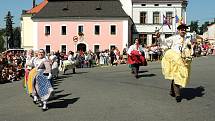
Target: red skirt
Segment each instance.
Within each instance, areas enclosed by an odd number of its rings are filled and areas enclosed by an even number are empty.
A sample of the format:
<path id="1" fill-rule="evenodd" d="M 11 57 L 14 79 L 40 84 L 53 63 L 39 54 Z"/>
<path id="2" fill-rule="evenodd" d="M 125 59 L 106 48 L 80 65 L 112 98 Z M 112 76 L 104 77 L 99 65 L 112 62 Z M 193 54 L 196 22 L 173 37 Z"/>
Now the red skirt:
<path id="1" fill-rule="evenodd" d="M 128 55 L 128 59 L 127 63 L 130 64 L 139 64 L 141 66 L 147 66 L 147 62 L 144 56 L 140 53 L 138 52 L 140 51 L 134 50 L 131 52 L 131 55 Z"/>

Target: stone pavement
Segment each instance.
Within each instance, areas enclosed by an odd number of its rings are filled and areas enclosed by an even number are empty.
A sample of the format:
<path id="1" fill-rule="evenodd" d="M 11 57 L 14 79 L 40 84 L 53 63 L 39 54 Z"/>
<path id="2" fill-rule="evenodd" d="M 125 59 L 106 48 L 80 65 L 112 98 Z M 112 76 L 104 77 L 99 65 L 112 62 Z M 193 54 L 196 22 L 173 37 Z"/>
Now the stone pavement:
<path id="1" fill-rule="evenodd" d="M 25 94 L 22 85 L 22 81 L 18 82 L 3 84 L 0 85 L 0 121 L 174 121 L 214 121 L 215 117 L 214 113 L 215 111 L 215 104 L 214 106 L 215 98 L 215 56 L 211 56 L 207 57 L 202 57 L 194 59 L 192 66 L 191 81 L 187 88 L 184 89 L 183 94 L 184 98 L 181 103 L 176 103 L 175 99 L 169 96 L 170 81 L 165 80 L 162 76 L 160 62 L 149 62 L 149 65 L 140 69 L 141 78 L 136 79 L 131 75 L 127 65 L 123 65 L 101 68 L 98 67 L 94 68 L 77 69 L 77 74 L 72 74 L 69 70 L 67 75 L 60 75 L 60 79 L 56 80 L 54 86 L 56 93 L 56 97 L 48 103 L 50 109 L 44 112 L 32 102 L 31 98 Z"/>

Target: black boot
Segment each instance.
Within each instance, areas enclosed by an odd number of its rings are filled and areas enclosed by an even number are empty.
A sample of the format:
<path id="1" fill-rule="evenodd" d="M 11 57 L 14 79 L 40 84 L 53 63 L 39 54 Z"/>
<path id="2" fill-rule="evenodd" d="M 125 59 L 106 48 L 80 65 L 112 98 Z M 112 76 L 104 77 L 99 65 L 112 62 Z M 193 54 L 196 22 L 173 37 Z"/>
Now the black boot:
<path id="1" fill-rule="evenodd" d="M 180 85 L 174 84 L 173 84 L 175 95 L 176 102 L 181 102 L 182 98 L 180 92 Z"/>
<path id="2" fill-rule="evenodd" d="M 169 92 L 170 96 L 175 97 L 174 86 L 173 88 L 174 80 L 172 80 L 171 85 L 170 94 Z"/>
<path id="3" fill-rule="evenodd" d="M 77 73 L 75 72 L 75 68 L 73 68 L 73 74 Z"/>
<path id="4" fill-rule="evenodd" d="M 176 98 L 176 102 L 181 102 L 182 99 L 181 96 L 176 96 L 175 100 Z"/>

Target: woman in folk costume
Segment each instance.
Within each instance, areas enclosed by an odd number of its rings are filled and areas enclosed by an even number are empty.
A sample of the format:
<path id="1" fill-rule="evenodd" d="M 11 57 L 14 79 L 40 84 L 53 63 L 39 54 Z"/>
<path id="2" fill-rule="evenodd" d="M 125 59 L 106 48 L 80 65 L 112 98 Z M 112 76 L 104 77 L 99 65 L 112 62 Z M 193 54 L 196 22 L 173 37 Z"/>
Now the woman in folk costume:
<path id="1" fill-rule="evenodd" d="M 144 52 L 142 45 L 140 45 L 140 41 L 139 39 L 135 39 L 135 43 L 129 47 L 128 52 L 127 50 L 128 58 L 128 64 L 131 64 L 132 72 L 134 74 L 135 78 L 139 78 L 138 74 L 139 70 L 139 66 L 144 65 L 145 65 L 146 61 L 144 55 L 145 57 Z"/>
<path id="2" fill-rule="evenodd" d="M 32 59 L 31 63 L 33 68 L 30 70 L 28 75 L 27 82 L 27 90 L 28 94 L 32 96 L 33 88 L 34 79 L 37 73 L 36 71 L 35 64 L 35 63 L 38 58 L 38 50 L 35 50 L 34 53 L 34 57 L 32 57 Z"/>
<path id="3" fill-rule="evenodd" d="M 34 101 L 36 104 L 36 100 L 37 102 L 39 98 L 42 102 L 43 107 L 42 108 L 43 110 L 47 110 L 48 109 L 47 104 L 46 106 L 48 100 L 53 93 L 53 89 L 49 80 L 50 80 L 52 76 L 51 73 L 51 69 L 49 60 L 46 58 L 45 57 L 45 51 L 42 49 L 40 49 L 38 54 L 38 58 L 35 62 L 35 68 L 37 73 L 34 81 L 34 90 L 32 94 L 34 98 L 33 102 Z"/>
<path id="4" fill-rule="evenodd" d="M 29 51 L 28 49 L 27 56 L 25 66 L 25 72 L 24 83 L 24 87 L 28 92 L 28 85 L 27 87 L 29 73 L 34 67 L 33 62 L 34 56 L 34 52 L 31 48 Z"/>
<path id="5" fill-rule="evenodd" d="M 70 51 L 69 51 L 68 55 L 68 59 L 66 60 L 61 61 L 60 63 L 59 70 L 63 71 L 64 75 L 65 74 L 67 70 L 73 69 L 73 73 L 75 73 L 76 63 L 76 59 L 74 55 L 74 52 Z"/>
<path id="6" fill-rule="evenodd" d="M 58 77 L 59 72 L 58 65 L 58 61 L 57 56 L 53 53 L 55 52 L 51 52 L 51 55 L 49 59 L 50 59 L 51 63 L 51 72 L 53 79 L 59 78 Z"/>
<path id="7" fill-rule="evenodd" d="M 74 52 L 70 51 L 69 52 L 68 61 L 70 61 L 71 65 L 70 69 L 71 67 L 73 70 L 73 74 L 75 74 L 76 62 L 76 58 L 74 54 Z"/>
<path id="8" fill-rule="evenodd" d="M 185 37 L 186 33 L 186 29 L 189 28 L 184 24 L 177 26 L 178 32 L 180 34 L 171 37 L 166 40 L 166 45 L 168 45 L 170 49 L 167 50 L 164 55 L 161 62 L 162 66 L 162 72 L 165 78 L 166 79 L 171 80 L 171 86 L 170 95 L 176 98 L 176 101 L 179 102 L 182 100 L 180 93 L 180 87 L 185 87 L 187 84 L 189 80 L 190 76 L 190 72 L 192 56 L 191 41 L 187 38 Z"/>

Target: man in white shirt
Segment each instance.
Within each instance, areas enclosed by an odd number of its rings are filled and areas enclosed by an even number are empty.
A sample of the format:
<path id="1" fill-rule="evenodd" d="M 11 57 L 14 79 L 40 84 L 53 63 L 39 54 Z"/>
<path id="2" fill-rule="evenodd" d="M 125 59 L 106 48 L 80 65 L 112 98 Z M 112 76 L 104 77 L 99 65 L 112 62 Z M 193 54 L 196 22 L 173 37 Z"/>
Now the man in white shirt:
<path id="1" fill-rule="evenodd" d="M 189 80 L 190 76 L 191 54 L 192 56 L 191 49 L 191 43 L 189 39 L 185 37 L 186 33 L 186 29 L 189 28 L 184 24 L 177 26 L 178 32 L 178 34 L 173 36 L 164 41 L 162 48 L 163 47 L 167 46 L 168 50 L 165 53 L 161 63 L 162 65 L 162 71 L 165 78 L 166 79 L 171 80 L 171 86 L 170 95 L 174 97 L 175 97 L 177 102 L 181 102 L 182 99 L 180 93 L 180 87 L 185 87 L 187 84 Z"/>

